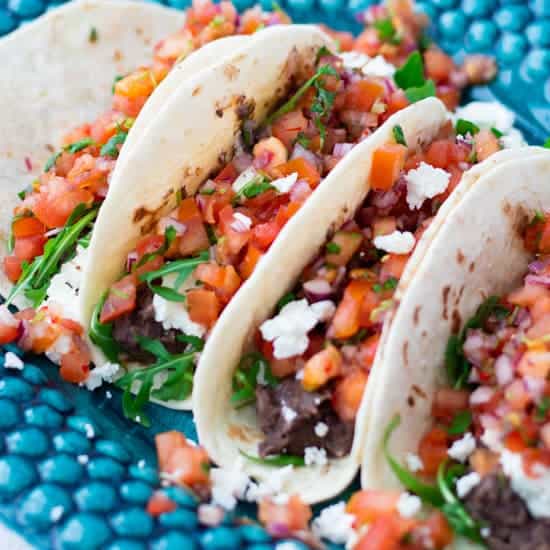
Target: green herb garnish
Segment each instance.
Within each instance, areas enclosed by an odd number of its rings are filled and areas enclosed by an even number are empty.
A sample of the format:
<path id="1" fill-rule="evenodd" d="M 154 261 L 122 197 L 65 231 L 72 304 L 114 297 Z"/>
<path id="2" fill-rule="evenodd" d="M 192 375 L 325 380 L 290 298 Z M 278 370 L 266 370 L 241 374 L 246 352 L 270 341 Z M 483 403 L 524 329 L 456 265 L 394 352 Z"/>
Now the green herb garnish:
<path id="1" fill-rule="evenodd" d="M 179 334 L 176 336 L 176 340 L 188 344 L 190 347 L 190 351 L 199 352 L 204 349 L 204 340 L 196 336 L 189 335 L 185 334 Z"/>
<path id="2" fill-rule="evenodd" d="M 418 87 L 409 88 L 405 90 L 405 94 L 408 100 L 412 103 L 418 102 L 429 97 L 434 97 L 436 94 L 436 88 L 434 82 L 431 80 L 427 80 L 422 86 Z"/>
<path id="3" fill-rule="evenodd" d="M 465 137 L 468 133 L 471 137 L 475 135 L 481 130 L 478 126 L 472 122 L 464 119 L 458 119 L 456 123 L 455 128 L 457 134 Z"/>
<path id="4" fill-rule="evenodd" d="M 297 296 L 292 292 L 288 292 L 278 301 L 276 306 L 277 312 L 279 312 L 289 303 L 295 300 L 296 300 Z"/>
<path id="5" fill-rule="evenodd" d="M 504 136 L 504 133 L 494 127 L 490 127 L 492 128 L 490 129 L 494 136 L 498 138 L 496 139 L 499 139 Z"/>
<path id="6" fill-rule="evenodd" d="M 283 467 L 291 465 L 297 467 L 301 467 L 305 466 L 305 460 L 303 457 L 292 455 L 273 455 L 263 458 L 250 455 L 247 454 L 241 450 L 240 454 L 252 462 L 266 466 L 271 467 Z"/>
<path id="7" fill-rule="evenodd" d="M 233 199 L 233 203 L 237 204 L 242 197 L 249 199 L 251 199 L 271 189 L 276 189 L 265 176 L 258 174 L 240 188 Z"/>
<path id="8" fill-rule="evenodd" d="M 394 78 L 395 83 L 402 89 L 406 90 L 410 88 L 415 88 L 423 86 L 425 82 L 424 71 L 424 67 L 422 57 L 419 51 L 414 51 L 408 58 L 402 66 L 395 71 Z"/>
<path id="9" fill-rule="evenodd" d="M 306 136 L 303 132 L 299 132 L 296 141 L 299 144 L 303 147 L 307 149 L 311 143 L 311 139 Z"/>
<path id="10" fill-rule="evenodd" d="M 394 45 L 398 45 L 401 43 L 402 39 L 399 34 L 393 23 L 391 18 L 387 18 L 385 19 L 379 19 L 373 22 L 373 27 L 377 30 L 378 34 L 378 38 L 382 41 Z"/>
<path id="11" fill-rule="evenodd" d="M 464 434 L 468 430 L 472 423 L 472 413 L 468 410 L 464 410 L 456 413 L 452 420 L 451 424 L 447 430 L 450 435 L 457 435 Z"/>
<path id="12" fill-rule="evenodd" d="M 98 39 L 98 32 L 96 28 L 97 27 L 91 27 L 89 35 L 89 42 L 92 43 L 96 43 Z"/>
<path id="13" fill-rule="evenodd" d="M 278 379 L 272 374 L 269 363 L 265 357 L 259 352 L 252 352 L 243 356 L 233 376 L 232 383 L 233 392 L 230 401 L 235 408 L 240 408 L 254 402 L 256 398 L 256 388 L 259 382 L 258 378 L 264 378 L 260 381 L 268 385 L 273 386 L 278 385 Z"/>
<path id="14" fill-rule="evenodd" d="M 69 153 L 74 154 L 90 146 L 95 144 L 94 140 L 88 137 L 82 139 L 67 146 L 63 149 Z"/>
<path id="15" fill-rule="evenodd" d="M 541 400 L 536 407 L 535 420 L 542 422 L 546 419 L 547 414 L 550 409 L 550 396 L 545 395 Z"/>
<path id="16" fill-rule="evenodd" d="M 97 304 L 92 316 L 89 331 L 90 340 L 101 349 L 108 360 L 114 363 L 117 363 L 120 350 L 119 344 L 114 339 L 112 335 L 113 328 L 112 323 L 101 323 L 100 318 L 101 312 L 109 292 L 105 292 Z"/>
<path id="17" fill-rule="evenodd" d="M 543 144 L 544 149 L 545 148 L 549 148 L 550 150 L 550 138 L 547 138 Z"/>
<path id="18" fill-rule="evenodd" d="M 334 242 L 330 242 L 326 244 L 326 249 L 327 253 L 332 254 L 337 254 L 341 252 L 341 246 Z"/>
<path id="19" fill-rule="evenodd" d="M 401 144 L 402 145 L 407 146 L 407 144 L 402 127 L 399 125 L 397 125 L 393 127 L 392 131 L 394 139 L 395 140 L 397 144 Z"/>
<path id="20" fill-rule="evenodd" d="M 116 75 L 114 78 L 112 86 L 112 94 L 115 94 L 115 88 L 117 83 L 125 77 L 122 75 Z"/>
<path id="21" fill-rule="evenodd" d="M 113 158 L 117 158 L 119 154 L 119 150 L 118 146 L 124 144 L 128 134 L 128 132 L 120 129 L 118 129 L 116 133 L 101 147 L 100 154 L 102 156 L 108 156 Z"/>

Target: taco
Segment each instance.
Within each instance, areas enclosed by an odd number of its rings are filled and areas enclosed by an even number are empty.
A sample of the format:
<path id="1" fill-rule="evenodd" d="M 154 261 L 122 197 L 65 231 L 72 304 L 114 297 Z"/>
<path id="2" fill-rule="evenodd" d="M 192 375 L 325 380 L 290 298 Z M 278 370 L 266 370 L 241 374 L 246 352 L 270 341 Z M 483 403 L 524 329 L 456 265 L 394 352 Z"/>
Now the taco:
<path id="1" fill-rule="evenodd" d="M 310 198 L 300 216 L 291 220 L 271 250 L 271 261 L 259 264 L 253 278 L 226 310 L 211 334 L 210 343 L 202 354 L 196 379 L 195 416 L 200 440 L 214 461 L 226 467 L 244 455 L 246 472 L 265 480 L 276 466 L 297 465 L 288 487 L 310 502 L 332 497 L 349 484 L 358 468 L 364 434 L 369 421 L 369 399 L 364 390 L 380 339 L 389 331 L 385 318 L 394 306 L 393 295 L 400 279 L 402 288 L 412 279 L 425 254 L 425 249 L 441 225 L 441 217 L 432 218 L 448 197 L 451 204 L 460 196 L 462 174 L 479 161 L 482 173 L 518 151 L 502 151 L 496 131 L 480 130 L 462 120 L 455 130 L 436 100 L 431 100 L 394 115 L 370 138 L 355 147 L 330 176 L 339 187 L 324 185 Z"/>
<path id="2" fill-rule="evenodd" d="M 474 169 L 475 179 L 450 209 L 443 205 L 445 219 L 392 316 L 392 327 L 381 347 L 373 375 L 370 414 L 364 447 L 362 478 L 363 494 L 350 507 L 382 523 L 380 516 L 369 514 L 382 500 L 395 509 L 402 488 L 418 496 L 425 505 L 441 510 L 455 534 L 492 548 L 544 548 L 549 539 L 550 495 L 548 488 L 550 457 L 548 434 L 550 415 L 550 395 L 548 383 L 549 300 L 548 269 L 550 248 L 548 241 L 550 190 L 546 184 L 550 173 L 550 152 L 531 147 L 520 158 L 506 160 L 484 174 Z M 399 529 L 399 517 L 388 521 L 391 529 Z"/>

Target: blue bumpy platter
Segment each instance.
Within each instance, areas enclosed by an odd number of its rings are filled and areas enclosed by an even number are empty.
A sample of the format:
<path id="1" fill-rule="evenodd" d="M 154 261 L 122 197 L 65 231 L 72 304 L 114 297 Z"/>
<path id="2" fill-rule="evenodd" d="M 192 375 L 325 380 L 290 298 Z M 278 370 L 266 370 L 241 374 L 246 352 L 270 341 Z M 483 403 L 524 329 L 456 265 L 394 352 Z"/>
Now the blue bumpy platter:
<path id="1" fill-rule="evenodd" d="M 0 354 L 0 520 L 39 550 L 231 550 L 235 549 L 266 550 L 280 546 L 259 526 L 235 521 L 238 516 L 252 512 L 244 507 L 227 516 L 221 525 L 208 529 L 197 520 L 197 503 L 192 495 L 179 488 L 166 489 L 167 495 L 179 505 L 175 511 L 153 518 L 144 511 L 150 495 L 159 487 L 153 435 L 168 430 L 179 430 L 196 439 L 192 415 L 149 404 L 150 430 L 126 421 L 121 412 L 119 391 L 114 388 L 101 389 L 92 393 L 61 381 L 56 368 L 43 357 L 24 356 L 24 370 L 4 369 L 3 364 L 6 350 L 22 355 L 17 348 L 8 345 Z M 433 20 L 432 37 L 447 51 L 459 59 L 467 53 L 487 53 L 497 56 L 500 73 L 493 84 L 472 91 L 469 99 L 497 99 L 516 112 L 518 126 L 532 144 L 542 143 L 550 134 L 550 0 L 432 0 L 417 3 Z M 360 31 L 356 15 L 375 2 L 368 0 L 288 0 L 280 3 L 296 22 L 323 22 L 340 29 Z M 60 0 L 0 0 L 0 37 L 60 4 Z M 190 4 L 189 0 L 162 0 L 163 4 L 182 10 Z M 254 0 L 234 0 L 240 10 L 250 7 Z M 260 0 L 266 9 L 271 9 L 272 0 Z M 296 550 L 307 547 L 295 540 Z"/>

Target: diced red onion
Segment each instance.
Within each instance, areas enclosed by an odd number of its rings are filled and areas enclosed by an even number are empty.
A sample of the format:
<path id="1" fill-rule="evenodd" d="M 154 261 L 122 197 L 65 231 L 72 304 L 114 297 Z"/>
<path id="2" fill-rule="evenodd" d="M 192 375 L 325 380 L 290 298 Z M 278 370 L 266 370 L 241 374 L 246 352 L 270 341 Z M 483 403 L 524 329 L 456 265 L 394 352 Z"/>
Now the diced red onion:
<path id="1" fill-rule="evenodd" d="M 526 376 L 523 380 L 527 393 L 532 397 L 534 401 L 539 401 L 542 397 L 544 393 L 546 382 L 543 378 L 539 378 L 530 376 Z"/>
<path id="2" fill-rule="evenodd" d="M 127 257 L 126 264 L 125 269 L 126 267 L 126 272 L 129 273 L 131 272 L 134 265 L 137 261 L 138 257 L 138 255 L 136 251 L 132 251 L 134 252 L 129 253 Z"/>
<path id="3" fill-rule="evenodd" d="M 392 79 L 385 77 L 383 79 L 383 83 L 386 89 L 387 94 L 389 95 L 393 94 L 396 90 L 397 89 Z"/>
<path id="4" fill-rule="evenodd" d="M 500 386 L 504 386 L 508 384 L 513 380 L 514 374 L 513 364 L 511 358 L 505 354 L 499 356 L 494 365 L 497 381 Z"/>
<path id="5" fill-rule="evenodd" d="M 484 414 L 480 415 L 480 423 L 482 427 L 486 430 L 491 429 L 497 429 L 500 427 L 500 423 L 498 419 L 498 418 L 491 414 Z"/>
<path id="6" fill-rule="evenodd" d="M 333 283 L 333 287 L 335 291 L 337 291 L 343 282 L 346 276 L 346 268 L 342 266 L 338 268 L 338 270 L 337 275 Z"/>
<path id="7" fill-rule="evenodd" d="M 236 170 L 240 173 L 244 172 L 248 168 L 252 165 L 253 159 L 252 155 L 245 153 L 240 153 L 233 158 L 233 164 Z"/>
<path id="8" fill-rule="evenodd" d="M 302 146 L 297 142 L 292 152 L 290 159 L 292 160 L 298 158 L 302 158 L 312 165 L 318 169 L 320 168 L 320 164 L 318 159 L 315 154 Z"/>
<path id="9" fill-rule="evenodd" d="M 158 230 L 160 234 L 164 234 L 167 228 L 172 227 L 176 232 L 176 236 L 181 236 L 185 233 L 187 229 L 186 225 L 182 223 L 178 220 L 172 217 L 167 216 L 160 219 L 158 223 Z"/>
<path id="10" fill-rule="evenodd" d="M 55 228 L 48 231 L 43 235 L 47 238 L 49 238 L 55 236 L 60 233 L 63 229 L 62 227 L 58 227 L 60 228 Z"/>
<path id="11" fill-rule="evenodd" d="M 550 264 L 550 257 L 548 257 L 543 260 L 538 260 L 531 262 L 528 266 L 528 268 L 530 272 L 536 274 L 534 275 L 539 275 L 543 274 L 546 269 Z"/>
<path id="12" fill-rule="evenodd" d="M 550 275 L 530 275 L 532 274 L 525 276 L 525 283 L 528 284 L 543 286 L 550 288 Z"/>
<path id="13" fill-rule="evenodd" d="M 31 157 L 25 157 L 25 164 L 28 171 L 28 172 L 32 172 L 33 166 L 32 167 L 32 162 L 30 158 Z"/>
<path id="14" fill-rule="evenodd" d="M 491 399 L 494 394 L 494 389 L 487 386 L 479 386 L 470 396 L 470 405 L 474 406 L 482 404 L 487 402 Z"/>
<path id="15" fill-rule="evenodd" d="M 303 284 L 304 292 L 307 299 L 311 302 L 316 302 L 328 299 L 332 294 L 333 291 L 331 286 L 326 280 L 322 279 L 313 279 Z"/>
<path id="16" fill-rule="evenodd" d="M 355 144 L 351 143 L 336 143 L 334 146 L 332 155 L 339 157 L 343 157 L 344 156 L 351 151 Z"/>
<path id="17" fill-rule="evenodd" d="M 312 191 L 308 183 L 304 180 L 298 180 L 292 187 L 290 190 L 290 195 L 291 201 L 296 202 L 304 202 L 310 194 L 311 195 Z"/>

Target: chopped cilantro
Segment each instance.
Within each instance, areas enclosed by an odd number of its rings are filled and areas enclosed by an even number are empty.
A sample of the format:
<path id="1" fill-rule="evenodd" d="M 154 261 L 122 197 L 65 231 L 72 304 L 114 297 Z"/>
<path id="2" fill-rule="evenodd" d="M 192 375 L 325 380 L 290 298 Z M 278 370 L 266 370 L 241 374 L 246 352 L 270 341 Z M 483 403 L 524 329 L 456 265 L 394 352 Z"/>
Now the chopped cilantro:
<path id="1" fill-rule="evenodd" d="M 213 27 L 218 27 L 224 24 L 226 20 L 224 16 L 222 15 L 216 15 L 209 24 Z"/>
<path id="2" fill-rule="evenodd" d="M 427 80 L 422 86 L 409 88 L 405 90 L 405 94 L 408 100 L 412 103 L 420 101 L 429 97 L 434 97 L 436 94 L 436 88 L 433 80 Z"/>
<path id="3" fill-rule="evenodd" d="M 63 149 L 69 153 L 74 154 L 94 144 L 94 140 L 88 137 L 82 139 L 67 146 Z"/>
<path id="4" fill-rule="evenodd" d="M 397 144 L 401 144 L 402 145 L 407 146 L 407 144 L 402 127 L 399 125 L 397 125 L 393 127 L 392 131 L 394 139 L 395 140 Z"/>
<path id="5" fill-rule="evenodd" d="M 329 254 L 339 254 L 341 251 L 341 246 L 334 242 L 330 242 L 326 244 L 326 249 Z"/>
<path id="6" fill-rule="evenodd" d="M 124 78 L 124 76 L 122 75 L 116 75 L 114 78 L 112 86 L 112 94 L 115 94 L 115 89 L 117 82 L 118 82 Z"/>
<path id="7" fill-rule="evenodd" d="M 236 194 L 233 200 L 234 205 L 238 203 L 241 197 L 249 199 L 253 198 L 271 189 L 274 189 L 269 180 L 265 177 L 261 175 L 257 175 L 244 185 Z"/>
<path id="8" fill-rule="evenodd" d="M 44 172 L 46 173 L 50 171 L 55 165 L 58 159 L 62 153 L 63 152 L 59 151 L 50 156 L 46 163 L 44 167 Z"/>
<path id="9" fill-rule="evenodd" d="M 303 132 L 299 132 L 296 141 L 299 144 L 303 147 L 307 149 L 311 143 L 311 139 L 306 136 Z"/>
<path id="10" fill-rule="evenodd" d="M 119 154 L 119 145 L 122 145 L 125 141 L 127 136 L 127 132 L 118 130 L 101 148 L 100 153 L 101 156 L 108 156 L 113 158 L 117 158 Z"/>
<path id="11" fill-rule="evenodd" d="M 373 22 L 373 27 L 378 31 L 378 37 L 381 41 L 386 42 L 393 45 L 398 45 L 401 43 L 402 39 L 394 25 L 390 17 L 383 19 L 379 19 Z"/>
<path id="12" fill-rule="evenodd" d="M 456 413 L 452 420 L 451 424 L 447 430 L 450 435 L 459 435 L 464 433 L 468 430 L 472 423 L 472 413 L 468 410 L 464 410 Z"/>
<path id="13" fill-rule="evenodd" d="M 499 139 L 502 137 L 503 137 L 504 133 L 497 129 L 498 128 L 493 127 L 492 126 L 491 131 L 496 138 Z"/>
<path id="14" fill-rule="evenodd" d="M 21 190 L 21 191 L 17 193 L 17 195 L 20 200 L 24 200 L 26 196 L 27 192 L 27 190 Z"/>
<path id="15" fill-rule="evenodd" d="M 536 408 L 535 417 L 536 421 L 542 422 L 546 420 L 547 414 L 550 409 L 550 396 L 545 395 L 538 404 Z"/>
<path id="16" fill-rule="evenodd" d="M 334 55 L 327 47 L 323 45 L 317 52 L 316 57 L 316 63 L 318 63 L 321 58 L 324 57 L 330 57 Z"/>
<path id="17" fill-rule="evenodd" d="M 209 196 L 214 194 L 216 191 L 216 189 L 214 188 L 204 188 L 200 190 L 200 194 L 203 195 Z"/>
<path id="18" fill-rule="evenodd" d="M 529 223 L 529 225 L 534 225 L 541 222 L 544 222 L 545 218 L 544 212 L 537 210 L 534 215 L 532 219 Z"/>
<path id="19" fill-rule="evenodd" d="M 277 304 L 276 308 L 278 312 L 282 310 L 287 304 L 295 300 L 296 300 L 296 295 L 291 292 L 287 292 L 277 303 Z"/>
<path id="20" fill-rule="evenodd" d="M 425 85 L 424 69 L 422 57 L 419 51 L 416 51 L 412 53 L 401 67 L 397 69 L 394 75 L 394 81 L 401 89 L 406 90 L 410 88 L 417 88 Z"/>
<path id="21" fill-rule="evenodd" d="M 232 385 L 233 392 L 231 396 L 231 403 L 237 409 L 254 402 L 256 397 L 256 388 L 259 382 L 272 386 L 278 385 L 278 379 L 272 374 L 268 360 L 260 352 L 253 352 L 243 356 L 233 376 Z"/>
<path id="22" fill-rule="evenodd" d="M 458 119 L 456 123 L 455 128 L 457 134 L 465 137 L 468 133 L 471 137 L 472 136 L 476 135 L 481 129 L 474 123 L 470 121 L 463 119 Z"/>
<path id="23" fill-rule="evenodd" d="M 384 290 L 393 290 L 397 287 L 398 281 L 398 279 L 394 277 L 390 277 L 384 282 L 383 287 Z"/>

